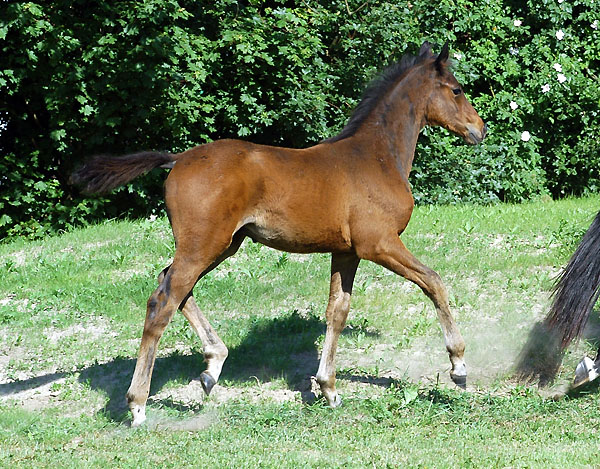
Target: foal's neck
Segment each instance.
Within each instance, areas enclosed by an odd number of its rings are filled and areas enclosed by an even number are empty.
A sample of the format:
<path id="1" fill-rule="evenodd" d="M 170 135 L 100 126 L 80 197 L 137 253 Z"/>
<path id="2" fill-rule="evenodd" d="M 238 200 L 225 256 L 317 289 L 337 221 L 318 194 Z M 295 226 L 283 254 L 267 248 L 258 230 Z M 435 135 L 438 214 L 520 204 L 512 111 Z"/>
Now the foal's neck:
<path id="1" fill-rule="evenodd" d="M 376 142 L 379 158 L 383 157 L 392 158 L 396 166 L 407 180 L 411 170 L 417 141 L 420 131 L 426 123 L 425 114 L 425 107 L 428 96 L 425 94 L 429 88 L 416 77 L 409 76 L 398 83 L 380 102 L 373 112 L 368 125 L 364 126 L 366 131 Z"/>

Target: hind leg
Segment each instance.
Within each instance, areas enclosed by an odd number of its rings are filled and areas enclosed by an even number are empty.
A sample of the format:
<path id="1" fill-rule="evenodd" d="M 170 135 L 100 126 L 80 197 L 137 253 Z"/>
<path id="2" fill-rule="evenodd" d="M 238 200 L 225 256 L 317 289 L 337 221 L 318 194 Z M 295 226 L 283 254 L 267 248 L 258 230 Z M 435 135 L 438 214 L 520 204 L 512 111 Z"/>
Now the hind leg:
<path id="1" fill-rule="evenodd" d="M 197 305 L 194 298 L 192 296 L 187 299 L 184 307 L 182 308 L 182 312 L 189 322 L 203 344 L 203 353 L 207 366 L 206 370 L 201 373 L 200 380 L 206 395 L 209 395 L 218 380 L 224 363 L 228 355 L 228 349 L 212 327 Z"/>
<path id="2" fill-rule="evenodd" d="M 178 260 L 176 255 L 176 259 L 161 283 L 148 300 L 146 317 L 138 357 L 131 384 L 127 392 L 126 397 L 128 404 L 133 416 L 132 426 L 139 426 L 145 419 L 145 406 L 149 394 L 151 377 L 159 341 L 165 329 L 171 320 L 174 313 L 193 287 L 200 269 L 196 264 Z"/>
<path id="3" fill-rule="evenodd" d="M 158 343 L 165 329 L 171 320 L 174 313 L 190 295 L 195 284 L 201 275 L 209 270 L 221 256 L 227 249 L 232 243 L 232 238 L 225 242 L 203 242 L 197 237 L 186 239 L 185 243 L 180 242 L 177 248 L 174 261 L 163 277 L 158 288 L 154 292 L 148 301 L 146 318 L 137 362 L 130 387 L 126 394 L 126 398 L 133 417 L 132 426 L 139 426 L 145 419 L 145 406 L 149 394 L 151 377 L 155 360 Z"/>
<path id="4" fill-rule="evenodd" d="M 212 389 L 218 380 L 224 363 L 228 355 L 228 349 L 220 338 L 207 319 L 202 313 L 195 301 L 194 297 L 190 294 L 188 298 L 183 301 L 179 308 L 190 324 L 192 328 L 200 339 L 203 345 L 203 352 L 204 358 L 207 364 L 207 368 L 200 376 L 201 383 L 206 394 L 209 395 Z M 244 236 L 238 232 L 233 238 L 231 245 L 200 275 L 200 279 L 218 266 L 221 262 L 235 254 L 244 240 Z M 159 285 L 168 270 L 168 267 L 159 275 Z"/>

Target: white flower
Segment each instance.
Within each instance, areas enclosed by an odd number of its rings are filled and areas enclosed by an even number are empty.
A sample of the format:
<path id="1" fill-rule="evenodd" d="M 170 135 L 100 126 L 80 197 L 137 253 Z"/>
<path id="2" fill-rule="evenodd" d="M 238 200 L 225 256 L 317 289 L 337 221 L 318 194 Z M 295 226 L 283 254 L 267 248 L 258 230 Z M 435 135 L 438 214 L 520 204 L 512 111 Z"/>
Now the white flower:
<path id="1" fill-rule="evenodd" d="M 598 27 L 598 20 L 595 20 L 595 21 L 590 24 L 592 25 L 590 25 L 592 29 L 597 29 Z"/>
<path id="2" fill-rule="evenodd" d="M 562 40 L 563 39 L 565 34 L 564 33 L 562 30 L 558 30 L 556 33 L 556 37 L 558 40 Z"/>
<path id="3" fill-rule="evenodd" d="M 557 76 L 559 83 L 564 83 L 567 79 L 565 75 L 561 73 L 560 72 Z"/>
<path id="4" fill-rule="evenodd" d="M 517 103 L 513 101 L 510 102 L 510 107 L 513 111 L 517 109 L 519 107 Z"/>
<path id="5" fill-rule="evenodd" d="M 457 60 L 461 60 L 462 56 L 462 54 L 457 52 L 453 54 L 454 58 Z"/>
<path id="6" fill-rule="evenodd" d="M 544 84 L 546 85 L 543 85 L 541 89 L 543 93 L 546 93 L 550 91 L 550 85 L 548 84 Z"/>
<path id="7" fill-rule="evenodd" d="M 553 66 L 554 69 L 558 72 L 562 72 L 562 68 L 560 64 L 556 63 Z"/>
<path id="8" fill-rule="evenodd" d="M 522 21 L 520 20 L 514 20 L 513 24 L 514 24 L 515 27 L 518 27 L 522 25 Z"/>
<path id="9" fill-rule="evenodd" d="M 149 216 L 148 220 L 149 222 L 153 222 L 157 219 L 157 215 L 152 214 L 152 215 Z"/>
<path id="10" fill-rule="evenodd" d="M 563 3 L 564 0 L 558 0 L 559 5 L 560 4 Z"/>
<path id="11" fill-rule="evenodd" d="M 515 56 L 519 54 L 519 50 L 518 48 L 510 47 L 509 46 L 509 50 L 510 54 L 515 55 Z"/>
<path id="12" fill-rule="evenodd" d="M 521 140 L 525 142 L 528 142 L 530 140 L 531 136 L 529 132 L 527 131 L 523 131 L 521 135 Z"/>

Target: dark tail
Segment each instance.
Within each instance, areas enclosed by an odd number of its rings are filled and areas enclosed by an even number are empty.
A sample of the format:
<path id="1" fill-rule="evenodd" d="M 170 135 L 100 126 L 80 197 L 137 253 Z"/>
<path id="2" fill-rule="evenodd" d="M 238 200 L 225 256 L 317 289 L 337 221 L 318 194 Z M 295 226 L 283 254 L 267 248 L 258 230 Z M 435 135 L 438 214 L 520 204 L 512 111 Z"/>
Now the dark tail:
<path id="1" fill-rule="evenodd" d="M 518 358 L 515 375 L 519 380 L 531 382 L 537 380 L 543 386 L 553 381 L 559 370 L 564 352 L 570 343 L 581 335 L 600 293 L 600 212 L 599 212 L 563 271 L 559 277 L 554 289 L 554 297 L 548 316 L 542 321 L 536 324 L 530 333 L 528 340 Z"/>
<path id="2" fill-rule="evenodd" d="M 115 157 L 111 156 L 95 156 L 74 172 L 71 177 L 71 183 L 82 187 L 83 192 L 88 193 L 105 193 L 117 187 L 125 184 L 137 177 L 151 170 L 160 166 L 172 164 L 175 160 L 175 155 L 167 153 L 155 152 L 143 152 L 139 153 Z"/>
<path id="3" fill-rule="evenodd" d="M 547 324 L 561 336 L 561 347 L 563 351 L 572 341 L 580 336 L 600 293 L 600 212 L 599 212 L 584 236 L 581 242 L 562 273 L 554 290 L 554 299 L 548 316 L 546 320 Z"/>

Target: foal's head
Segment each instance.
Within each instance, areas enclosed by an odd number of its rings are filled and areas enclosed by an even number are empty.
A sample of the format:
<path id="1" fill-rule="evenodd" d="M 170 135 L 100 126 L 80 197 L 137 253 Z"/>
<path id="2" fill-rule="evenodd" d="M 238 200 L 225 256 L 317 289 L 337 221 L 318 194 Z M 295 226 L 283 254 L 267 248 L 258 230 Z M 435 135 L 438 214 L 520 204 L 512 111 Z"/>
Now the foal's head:
<path id="1" fill-rule="evenodd" d="M 430 68 L 430 74 L 432 78 L 431 91 L 425 112 L 426 124 L 443 127 L 461 137 L 468 143 L 477 145 L 485 138 L 487 131 L 486 125 L 466 98 L 462 88 L 447 66 L 449 51 L 447 42 L 437 57 L 433 56 L 429 44 L 424 42 L 420 52 L 420 56 L 428 55 L 430 59 L 426 62 Z"/>

